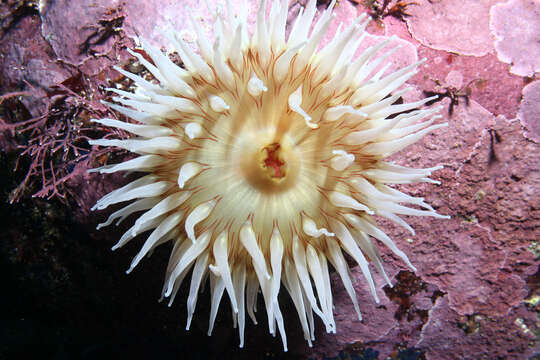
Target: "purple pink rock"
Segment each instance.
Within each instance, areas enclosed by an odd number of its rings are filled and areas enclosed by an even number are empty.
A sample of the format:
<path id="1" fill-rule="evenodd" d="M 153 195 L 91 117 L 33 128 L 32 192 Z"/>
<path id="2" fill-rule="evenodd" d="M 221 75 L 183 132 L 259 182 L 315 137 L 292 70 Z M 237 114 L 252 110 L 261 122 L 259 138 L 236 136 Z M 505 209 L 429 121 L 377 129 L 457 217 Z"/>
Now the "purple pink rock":
<path id="1" fill-rule="evenodd" d="M 533 0 L 509 0 L 509 1 L 492 6 L 490 12 L 490 28 L 496 39 L 495 46 L 499 60 L 511 66 L 510 72 L 520 76 L 527 76 L 532 77 L 536 72 L 540 71 L 540 43 L 537 36 L 540 32 L 540 2 Z"/>

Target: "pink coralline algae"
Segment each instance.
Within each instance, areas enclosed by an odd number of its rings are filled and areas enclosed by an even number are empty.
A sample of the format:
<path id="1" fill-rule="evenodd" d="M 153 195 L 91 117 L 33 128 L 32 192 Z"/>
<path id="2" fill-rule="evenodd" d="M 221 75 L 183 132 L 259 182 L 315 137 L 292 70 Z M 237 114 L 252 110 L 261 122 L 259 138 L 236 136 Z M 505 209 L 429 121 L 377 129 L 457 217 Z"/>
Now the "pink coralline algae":
<path id="1" fill-rule="evenodd" d="M 536 0 L 511 0 L 504 3 L 498 4 L 493 6 L 490 11 L 490 26 L 492 33 L 496 36 L 495 47 L 499 60 L 511 65 L 511 73 L 521 76 L 533 76 L 535 72 L 540 71 L 540 2 Z"/>
<path id="2" fill-rule="evenodd" d="M 537 80 L 529 84 L 523 88 L 523 97 L 518 115 L 523 124 L 528 130 L 526 134 L 527 137 L 537 142 L 540 142 L 540 81 Z"/>
<path id="3" fill-rule="evenodd" d="M 415 4 L 407 8 L 411 16 L 406 19 L 410 33 L 425 46 L 432 48 L 465 55 L 482 56 L 492 51 L 493 47 L 491 43 L 492 38 L 488 28 L 490 1 L 466 0 L 459 1 L 428 1 L 410 2 Z"/>

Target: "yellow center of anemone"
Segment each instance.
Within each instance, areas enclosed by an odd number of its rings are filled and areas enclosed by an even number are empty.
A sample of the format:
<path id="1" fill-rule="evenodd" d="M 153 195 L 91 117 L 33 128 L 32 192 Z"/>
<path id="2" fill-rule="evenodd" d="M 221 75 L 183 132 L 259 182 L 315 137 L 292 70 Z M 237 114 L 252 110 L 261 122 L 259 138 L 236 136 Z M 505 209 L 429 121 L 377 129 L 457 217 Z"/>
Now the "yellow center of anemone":
<path id="1" fill-rule="evenodd" d="M 277 141 L 266 146 L 264 146 L 254 153 L 249 153 L 242 161 L 240 166 L 242 173 L 245 177 L 247 182 L 259 191 L 267 193 L 276 193 L 285 191 L 291 188 L 294 184 L 301 166 L 299 156 L 295 152 L 292 146 L 283 146 Z"/>
<path id="2" fill-rule="evenodd" d="M 419 109 L 432 98 L 401 104 L 397 101 L 408 90 L 400 88 L 415 72 L 419 62 L 387 75 L 376 55 L 389 41 L 374 45 L 355 57 L 367 21 L 361 16 L 318 51 L 319 43 L 332 19 L 333 2 L 312 28 L 317 1 L 311 0 L 295 22 L 286 41 L 287 0 L 273 2 L 269 16 L 265 16 L 265 1 L 259 7 L 254 34 L 248 34 L 246 13 L 214 14 L 216 41 L 209 41 L 197 22 L 193 20 L 200 56 L 175 33 L 169 36 L 185 67 L 178 67 L 164 54 L 141 39 L 141 43 L 152 62 L 138 52 L 130 52 L 154 75 L 151 81 L 117 68 L 119 72 L 134 81 L 138 88 L 134 93 L 109 88 L 117 95 L 111 108 L 131 118 L 135 123 L 113 119 L 101 119 L 93 121 L 133 133 L 134 137 L 121 140 L 108 138 L 90 141 L 95 145 L 120 147 L 141 155 L 134 159 L 92 170 L 101 172 L 138 171 L 148 174 L 104 196 L 92 209 L 104 209 L 110 205 L 135 200 L 112 214 L 100 227 L 120 222 L 130 215 L 144 211 L 113 248 L 118 248 L 144 232 L 151 231 L 128 271 L 132 270 L 156 246 L 169 241 L 174 243 L 166 274 L 162 295 L 172 302 L 183 280 L 191 274 L 191 284 L 187 301 L 189 327 L 203 280 L 209 277 L 211 294 L 210 334 L 223 293 L 227 293 L 243 346 L 246 313 L 255 321 L 254 311 L 259 288 L 264 298 L 270 333 L 280 332 L 285 350 L 287 346 L 278 294 L 285 289 L 297 310 L 306 341 L 311 345 L 314 330 L 313 313 L 320 317 L 328 332 L 336 332 L 329 272 L 330 264 L 340 276 L 361 320 L 360 310 L 343 252 L 348 253 L 358 263 L 376 302 L 379 298 L 368 266 L 373 265 L 391 285 L 382 266 L 382 259 L 372 239 L 377 239 L 414 270 L 408 258 L 376 224 L 373 215 L 380 216 L 415 232 L 399 215 L 431 216 L 444 218 L 422 199 L 406 195 L 390 185 L 418 182 L 437 182 L 429 179 L 431 172 L 440 168 L 410 169 L 383 160 L 445 124 L 435 124 L 437 109 Z"/>

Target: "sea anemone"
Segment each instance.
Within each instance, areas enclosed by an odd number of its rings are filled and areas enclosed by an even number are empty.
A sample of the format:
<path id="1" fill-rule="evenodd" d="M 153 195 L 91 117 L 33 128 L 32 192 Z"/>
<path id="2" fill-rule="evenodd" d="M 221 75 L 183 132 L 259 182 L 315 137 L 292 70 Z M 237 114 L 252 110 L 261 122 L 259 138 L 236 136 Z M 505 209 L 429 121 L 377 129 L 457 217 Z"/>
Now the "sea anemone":
<path id="1" fill-rule="evenodd" d="M 377 225 L 373 215 L 384 217 L 414 232 L 398 214 L 444 218 L 421 198 L 408 196 L 391 185 L 435 181 L 428 178 L 433 171 L 442 168 L 412 169 L 383 160 L 445 124 L 435 124 L 438 109 L 418 109 L 433 98 L 400 104 L 404 82 L 416 73 L 419 62 L 389 74 L 379 65 L 392 51 L 376 56 L 388 44 L 388 40 L 375 45 L 355 56 L 368 22 L 365 16 L 358 17 L 347 29 L 339 30 L 327 45 L 318 49 L 332 19 L 333 1 L 312 28 L 317 2 L 312 0 L 300 11 L 286 38 L 287 0 L 274 1 L 267 17 L 265 0 L 259 6 L 253 34 L 248 33 L 246 6 L 236 15 L 227 1 L 226 11 L 213 13 L 214 42 L 209 41 L 199 22 L 191 18 L 199 51 L 194 51 L 178 33 L 165 33 L 184 64 L 178 67 L 167 55 L 140 38 L 143 51 L 129 51 L 153 76 L 148 80 L 119 68 L 115 69 L 135 83 L 135 92 L 108 89 L 117 95 L 109 106 L 134 122 L 100 118 L 92 121 L 135 134 L 134 138 L 92 140 L 90 144 L 125 149 L 140 155 L 127 161 L 90 170 L 105 173 L 124 171 L 149 173 L 102 197 L 92 209 L 102 210 L 113 204 L 136 200 L 114 213 L 97 229 L 145 210 L 112 249 L 117 249 L 143 232 L 152 231 L 129 267 L 128 274 L 154 247 L 172 240 L 173 244 L 161 295 L 172 302 L 185 276 L 192 274 L 187 304 L 187 330 L 192 320 L 201 286 L 209 277 L 211 304 L 209 330 L 211 334 L 220 302 L 226 291 L 243 347 L 246 312 L 256 324 L 255 311 L 259 289 L 263 295 L 270 333 L 279 331 L 286 351 L 287 343 L 278 294 L 286 289 L 297 311 L 307 344 L 314 340 L 314 313 L 323 321 L 327 332 L 336 332 L 329 272 L 330 263 L 340 276 L 360 320 L 361 316 L 344 251 L 359 264 L 375 301 L 379 302 L 369 267 L 370 262 L 391 286 L 373 239 L 377 239 L 415 271 L 409 259 Z"/>

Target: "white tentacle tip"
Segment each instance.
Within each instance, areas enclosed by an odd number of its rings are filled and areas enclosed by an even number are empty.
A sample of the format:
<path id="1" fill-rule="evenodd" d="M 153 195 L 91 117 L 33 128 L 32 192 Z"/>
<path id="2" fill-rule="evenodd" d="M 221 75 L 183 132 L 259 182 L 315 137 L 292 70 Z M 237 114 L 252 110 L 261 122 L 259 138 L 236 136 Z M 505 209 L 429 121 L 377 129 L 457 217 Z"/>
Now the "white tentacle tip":
<path id="1" fill-rule="evenodd" d="M 198 137 L 202 134 L 202 127 L 200 124 L 192 122 L 187 124 L 184 129 L 185 132 L 188 137 L 193 140 L 194 139 Z"/>
<path id="2" fill-rule="evenodd" d="M 211 95 L 209 98 L 210 107 L 216 112 L 223 112 L 230 109 L 230 106 L 220 97 L 215 95 Z"/>
<path id="3" fill-rule="evenodd" d="M 262 92 L 266 92 L 268 89 L 264 84 L 262 80 L 260 79 L 253 73 L 249 81 L 248 82 L 247 89 L 249 94 L 255 97 L 255 96 L 259 96 Z"/>
<path id="4" fill-rule="evenodd" d="M 200 165 L 194 162 L 189 162 L 182 165 L 182 166 L 179 171 L 178 181 L 177 181 L 179 189 L 183 189 L 185 185 L 185 183 L 198 174 L 201 169 Z"/>
<path id="5" fill-rule="evenodd" d="M 305 215 L 302 215 L 302 220 L 303 230 L 306 234 L 315 238 L 317 238 L 323 235 L 330 237 L 334 237 L 335 235 L 336 234 L 330 232 L 325 228 L 317 228 L 316 224 L 312 219 Z"/>
<path id="6" fill-rule="evenodd" d="M 331 166 L 334 170 L 338 171 L 342 171 L 346 169 L 351 165 L 353 164 L 355 160 L 355 156 L 343 150 L 333 150 L 332 152 L 334 156 L 331 160 Z"/>
<path id="7" fill-rule="evenodd" d="M 312 117 L 304 111 L 301 106 L 302 102 L 302 86 L 300 86 L 289 96 L 288 101 L 289 108 L 293 111 L 297 113 L 305 119 L 306 125 L 312 129 L 318 129 L 319 125 L 311 122 Z"/>

